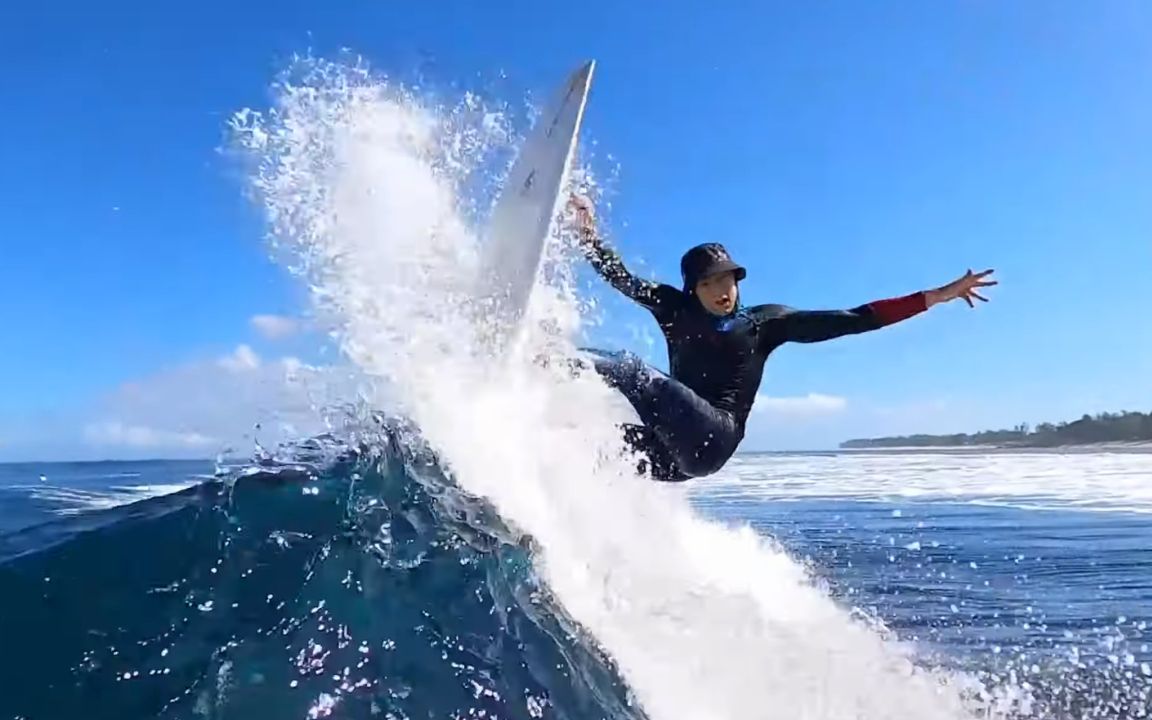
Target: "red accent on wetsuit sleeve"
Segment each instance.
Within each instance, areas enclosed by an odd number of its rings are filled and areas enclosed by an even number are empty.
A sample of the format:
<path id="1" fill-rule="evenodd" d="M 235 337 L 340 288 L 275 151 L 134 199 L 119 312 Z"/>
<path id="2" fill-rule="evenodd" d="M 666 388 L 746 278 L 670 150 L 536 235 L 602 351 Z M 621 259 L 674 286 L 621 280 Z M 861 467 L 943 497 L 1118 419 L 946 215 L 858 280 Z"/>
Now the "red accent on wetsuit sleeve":
<path id="1" fill-rule="evenodd" d="M 923 291 L 900 297 L 875 301 L 868 305 L 882 325 L 888 325 L 902 321 L 927 310 L 927 296 Z"/>

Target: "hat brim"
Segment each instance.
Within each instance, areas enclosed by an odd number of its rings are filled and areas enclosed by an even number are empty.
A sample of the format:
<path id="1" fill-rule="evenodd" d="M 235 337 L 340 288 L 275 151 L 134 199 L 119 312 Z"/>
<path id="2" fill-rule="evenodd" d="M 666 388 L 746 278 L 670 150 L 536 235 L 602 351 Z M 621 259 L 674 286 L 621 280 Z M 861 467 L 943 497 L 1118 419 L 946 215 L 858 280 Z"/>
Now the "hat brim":
<path id="1" fill-rule="evenodd" d="M 730 261 L 721 261 L 711 266 L 703 273 L 698 276 L 697 282 L 722 273 L 732 271 L 737 281 L 743 281 L 748 273 L 743 266 L 729 260 Z"/>

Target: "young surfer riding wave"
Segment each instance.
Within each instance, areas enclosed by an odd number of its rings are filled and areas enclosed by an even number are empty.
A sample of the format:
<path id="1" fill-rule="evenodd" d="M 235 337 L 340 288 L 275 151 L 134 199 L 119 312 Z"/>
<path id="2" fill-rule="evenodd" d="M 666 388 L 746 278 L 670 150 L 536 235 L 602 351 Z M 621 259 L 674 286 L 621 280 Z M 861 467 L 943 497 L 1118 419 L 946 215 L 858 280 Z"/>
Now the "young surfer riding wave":
<path id="1" fill-rule="evenodd" d="M 689 249 L 681 259 L 682 288 L 640 279 L 627 270 L 618 255 L 606 246 L 597 231 L 590 201 L 573 195 L 569 207 L 575 211 L 581 247 L 594 269 L 614 287 L 653 314 L 666 340 L 670 374 L 659 372 L 629 352 L 587 351 L 597 372 L 631 402 L 643 425 L 625 425 L 625 441 L 646 458 L 655 479 L 677 481 L 713 474 L 729 460 L 744 437 L 746 421 L 754 403 L 767 357 L 785 342 L 814 343 L 874 330 L 903 321 L 941 303 L 961 298 L 973 308 L 973 299 L 987 301 L 976 289 L 998 284 L 986 278 L 994 271 L 968 272 L 956 280 L 938 288 L 876 301 L 846 310 L 797 310 L 783 305 L 769 304 L 741 307 L 738 283 L 746 277 L 746 269 L 734 262 L 721 243 L 705 243 Z"/>

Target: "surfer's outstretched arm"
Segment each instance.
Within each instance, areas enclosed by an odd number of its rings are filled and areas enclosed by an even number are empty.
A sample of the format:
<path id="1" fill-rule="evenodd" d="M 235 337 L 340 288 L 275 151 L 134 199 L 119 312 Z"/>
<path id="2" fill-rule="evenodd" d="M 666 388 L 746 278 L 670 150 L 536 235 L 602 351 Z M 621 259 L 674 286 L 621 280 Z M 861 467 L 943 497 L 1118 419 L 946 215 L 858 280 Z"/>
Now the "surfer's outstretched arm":
<path id="1" fill-rule="evenodd" d="M 802 311 L 778 305 L 765 305 L 752 308 L 751 312 L 764 330 L 763 343 L 778 344 L 785 342 L 814 343 L 878 329 L 900 322 L 923 312 L 934 305 L 961 298 L 972 307 L 972 298 L 987 301 L 975 289 L 995 285 L 997 281 L 983 280 L 992 270 L 976 274 L 969 271 L 957 280 L 932 290 L 922 291 L 899 297 L 876 301 L 847 310 Z"/>
<path id="2" fill-rule="evenodd" d="M 581 245 L 585 255 L 596 272 L 617 290 L 638 303 L 650 309 L 665 307 L 680 299 L 682 293 L 676 288 L 637 277 L 626 268 L 618 253 L 604 245 L 601 239 L 593 233 L 583 238 Z"/>
<path id="3" fill-rule="evenodd" d="M 577 216 L 580 248 L 596 272 L 617 290 L 631 299 L 652 311 L 669 310 L 682 299 L 683 292 L 671 286 L 639 278 L 628 270 L 617 252 L 606 246 L 596 229 L 587 200 L 574 198 L 570 205 L 575 208 Z"/>
<path id="4" fill-rule="evenodd" d="M 814 343 L 875 330 L 901 321 L 925 311 L 928 307 L 926 293 L 920 292 L 902 297 L 877 301 L 847 310 L 801 310 L 779 305 L 761 305 L 748 310 L 761 325 L 764 342 L 773 345 L 789 342 Z"/>

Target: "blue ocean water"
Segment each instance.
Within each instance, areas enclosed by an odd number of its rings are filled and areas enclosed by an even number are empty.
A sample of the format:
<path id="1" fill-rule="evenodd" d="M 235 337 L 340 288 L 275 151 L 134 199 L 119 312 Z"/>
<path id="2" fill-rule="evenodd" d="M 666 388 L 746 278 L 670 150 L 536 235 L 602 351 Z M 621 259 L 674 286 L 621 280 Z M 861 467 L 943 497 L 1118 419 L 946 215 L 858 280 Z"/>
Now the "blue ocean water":
<path id="1" fill-rule="evenodd" d="M 551 597 L 532 569 L 532 543 L 510 531 L 487 505 L 458 491 L 420 447 L 397 441 L 385 447 L 335 448 L 308 456 L 219 468 L 209 461 L 0 465 L 0 718 L 478 717 L 645 718 L 611 661 Z M 704 514 L 746 524 L 777 539 L 812 570 L 845 606 L 882 621 L 900 637 L 916 643 L 927 662 L 972 672 L 990 685 L 1019 684 L 1036 697 L 1027 717 L 1146 718 L 1152 686 L 1152 513 L 1020 507 L 934 498 L 835 497 L 829 492 L 769 501 L 731 481 L 693 487 L 693 500 Z M 803 455 L 759 457 L 743 474 L 756 478 L 755 463 L 809 462 Z"/>
<path id="2" fill-rule="evenodd" d="M 318 462 L 275 462 L 226 470 L 206 464 L 157 462 L 5 466 L 0 481 L 18 518 L 8 518 L 0 555 L 0 644 L 0 718 L 172 718 L 325 717 L 455 717 L 567 717 L 639 717 L 608 661 L 537 585 L 526 547 L 482 504 L 457 492 L 417 450 L 396 446 L 358 451 L 344 449 Z M 76 514 L 76 494 L 96 499 L 101 477 L 119 498 L 129 478 L 192 484 L 185 489 L 122 506 Z M 37 492 L 30 478 L 55 490 Z M 49 519 L 57 509 L 69 517 Z"/>
<path id="3" fill-rule="evenodd" d="M 1152 515 L 1135 512 L 1113 513 L 989 506 L 943 501 L 807 499 L 799 501 L 745 503 L 713 499 L 703 492 L 699 503 L 717 516 L 745 521 L 776 538 L 812 566 L 816 574 L 827 580 L 829 591 L 847 605 L 865 610 L 944 665 L 970 671 L 990 682 L 1008 681 L 1035 689 L 1061 717 L 1148 717 L 1152 708 Z"/>

